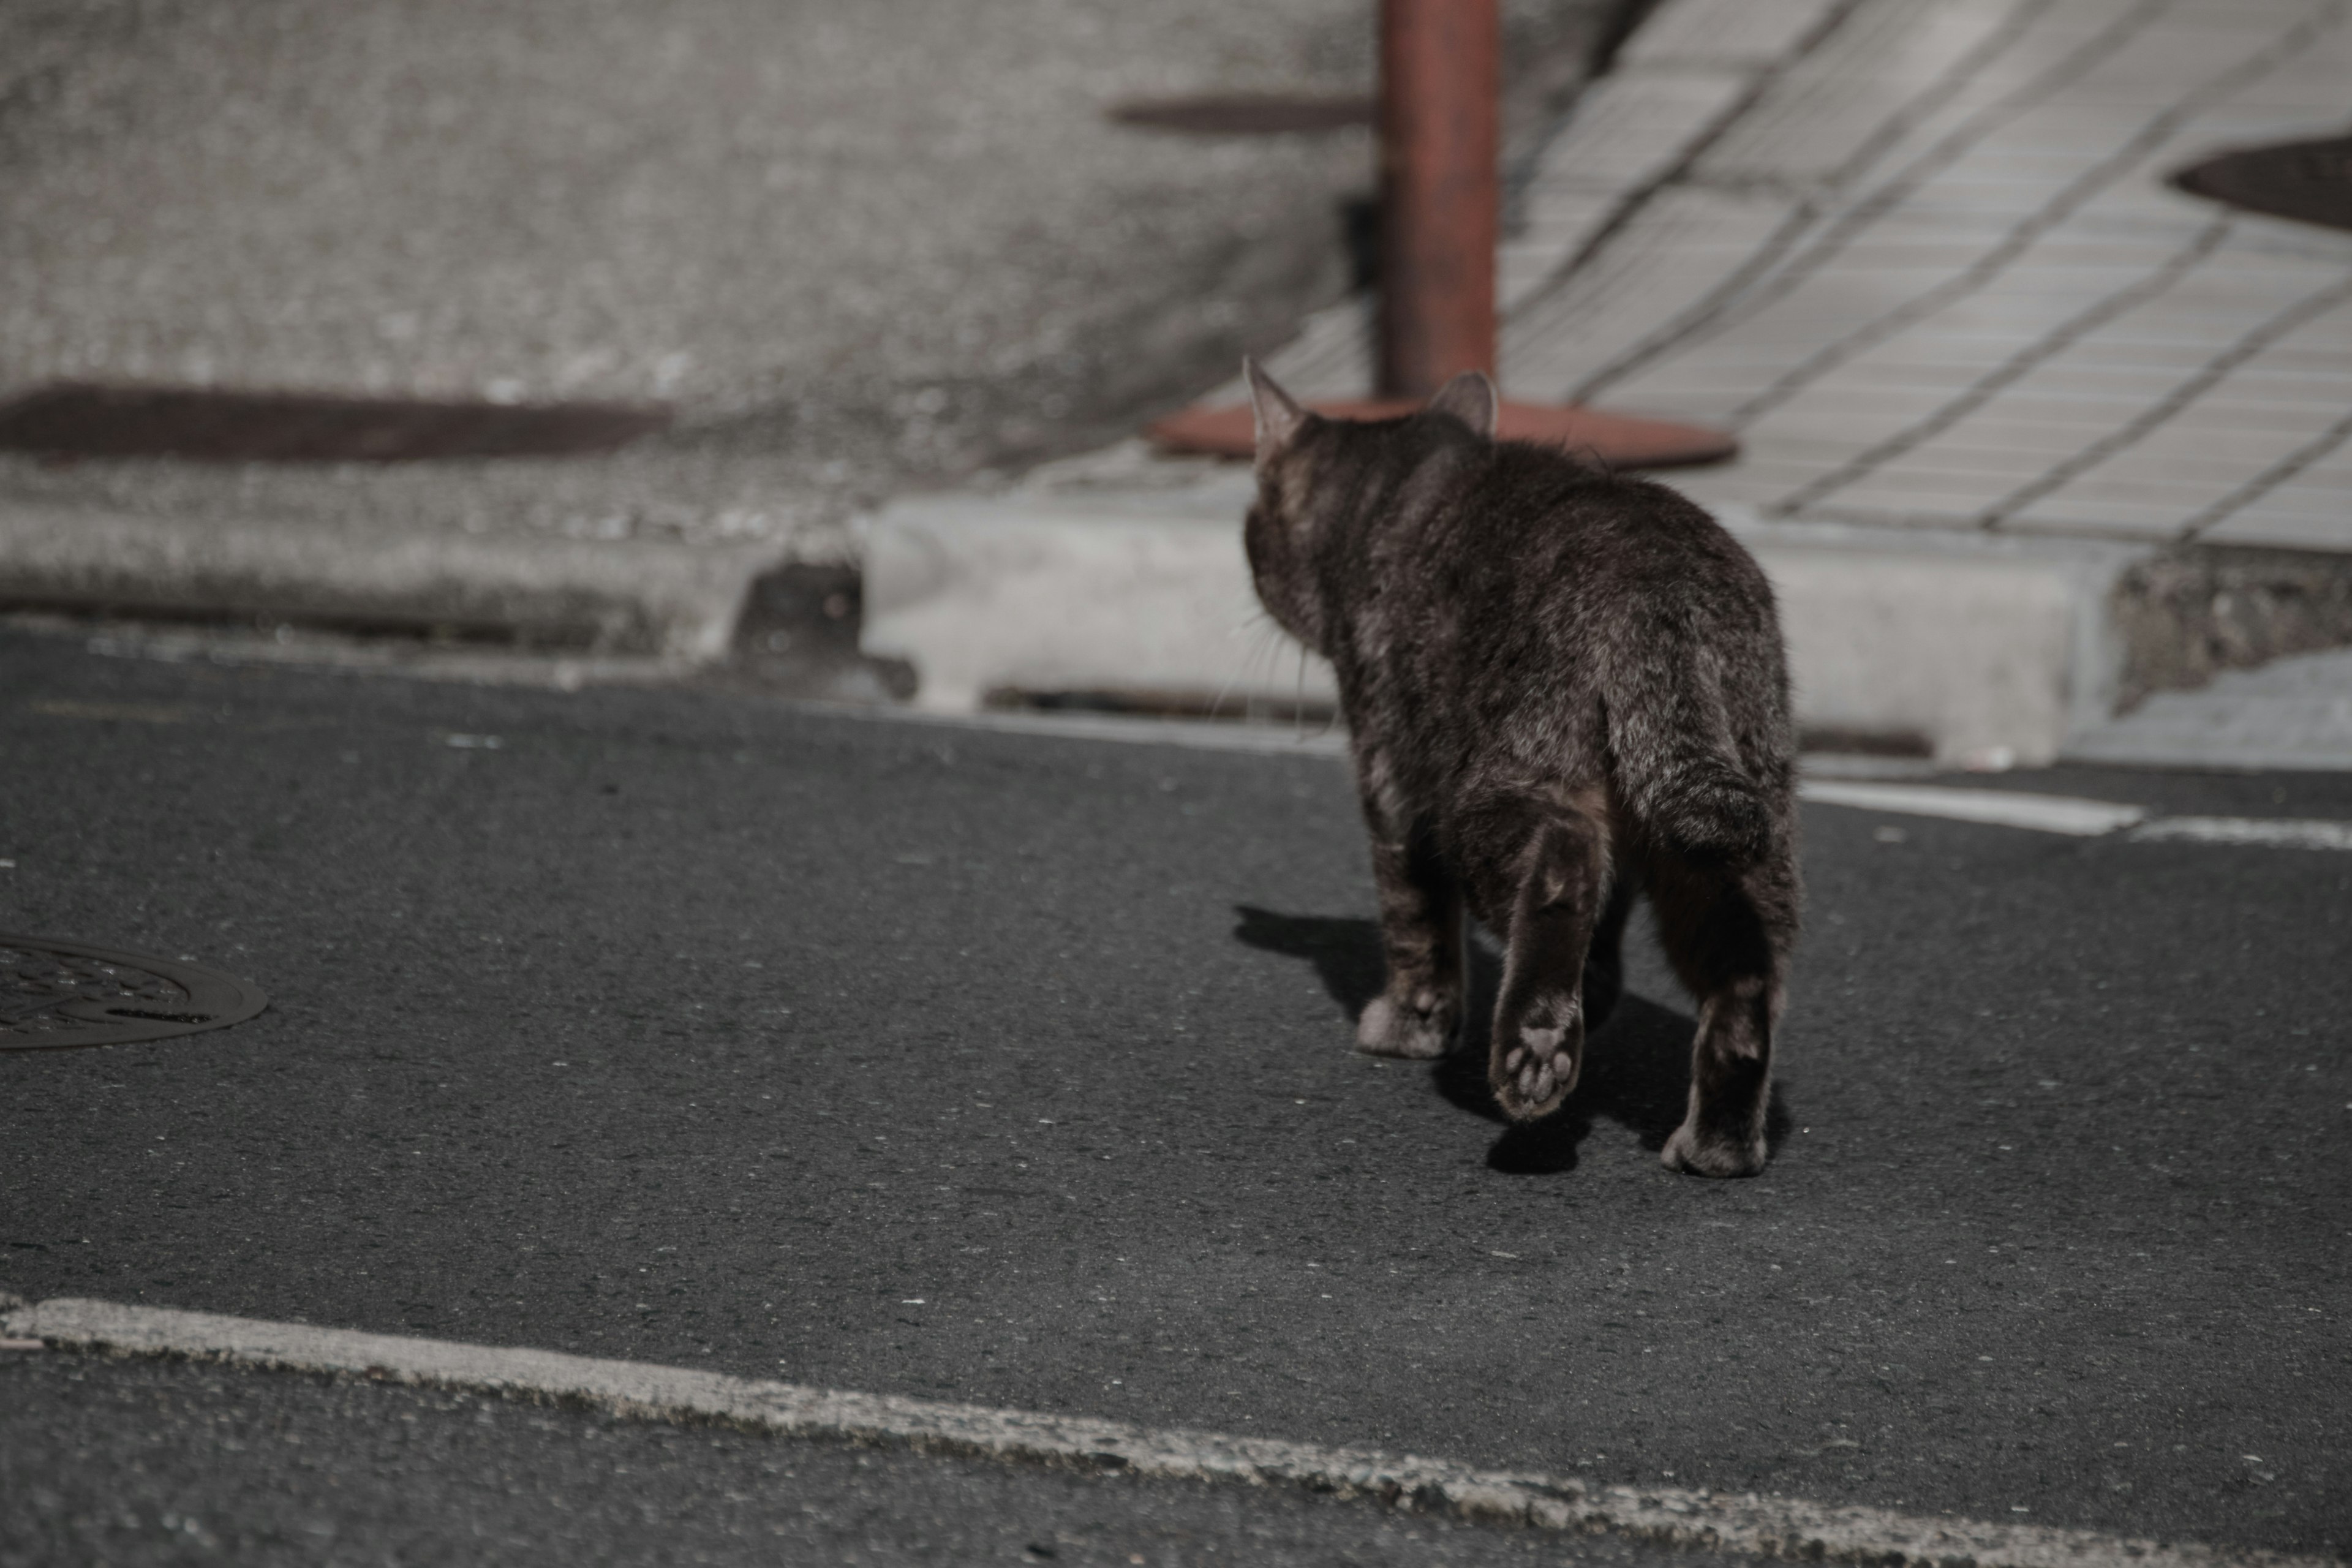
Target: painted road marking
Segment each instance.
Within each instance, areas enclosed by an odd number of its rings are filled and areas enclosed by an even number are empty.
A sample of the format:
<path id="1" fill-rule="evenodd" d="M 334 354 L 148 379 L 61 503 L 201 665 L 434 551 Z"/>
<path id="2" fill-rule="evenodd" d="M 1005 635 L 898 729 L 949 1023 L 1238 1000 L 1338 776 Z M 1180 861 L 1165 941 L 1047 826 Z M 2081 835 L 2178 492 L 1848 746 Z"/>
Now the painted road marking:
<path id="1" fill-rule="evenodd" d="M 1958 786 L 1809 777 L 1800 782 L 1800 797 L 1813 803 L 2082 837 L 2102 837 L 2121 832 L 2134 841 L 2168 841 L 2308 849 L 2352 850 L 2352 823 L 2227 817 L 2157 817 L 2143 806 L 2080 797 Z M 1339 730 L 1101 716 L 1018 713 L 935 713 L 827 707 L 826 710 L 846 716 L 1054 737 L 1252 752 L 1345 758 L 1347 736 Z"/>
<path id="2" fill-rule="evenodd" d="M 997 710 L 957 711 L 802 701 L 790 705 L 837 718 L 1059 738 L 1142 744 L 1161 744 L 1201 750 L 1344 758 L 1349 753 L 1347 731 L 1332 723 L 1286 724 L 1254 721 L 1168 719 L 1106 714 Z"/>
<path id="3" fill-rule="evenodd" d="M 1900 814 L 1924 816 L 2082 837 L 2100 837 L 2118 832 L 2132 841 L 2197 843 L 2317 850 L 2352 850 L 2352 822 L 2205 816 L 2156 816 L 2137 805 L 2072 797 L 1950 786 L 1808 779 L 1800 784 L 1801 798 L 1820 804 Z"/>
<path id="4" fill-rule="evenodd" d="M 597 1407 L 636 1419 L 711 1422 L 772 1434 L 1169 1479 L 1290 1486 L 1485 1522 L 1559 1531 L 1606 1531 L 1638 1540 L 1769 1556 L 1937 1568 L 2324 1568 L 2324 1558 L 2132 1539 L 2040 1526 L 1908 1516 L 1881 1510 L 1664 1488 L 1597 1486 L 1577 1479 L 1498 1472 L 1381 1452 L 810 1387 L 679 1368 L 60 1298 L 0 1314 L 0 1334 L 38 1340 L 58 1350 L 173 1357 L 273 1370 L 331 1373 Z"/>
<path id="5" fill-rule="evenodd" d="M 1809 777 L 1800 781 L 1800 798 L 1819 804 L 2095 838 L 2118 833 L 2134 841 L 2164 841 L 2321 850 L 2352 850 L 2352 821 L 2154 816 L 2144 806 L 2087 798 L 1959 786 Z M 1340 730 L 1102 716 L 1005 712 L 954 713 L 813 704 L 801 705 L 840 716 L 1061 738 L 1343 759 L 1348 753 L 1347 735 Z"/>
<path id="6" fill-rule="evenodd" d="M 2172 841 L 2352 851 L 2352 822 L 2324 820 L 2260 819 L 2230 817 L 2180 816 L 2152 819 L 2133 828 L 2127 836 L 2136 840 Z"/>
<path id="7" fill-rule="evenodd" d="M 1925 816 L 2074 836 L 2097 837 L 2146 822 L 2149 815 L 2144 807 L 2079 798 L 1999 790 L 1808 778 L 1800 784 L 1801 798 L 1815 803 L 1899 814 Z"/>

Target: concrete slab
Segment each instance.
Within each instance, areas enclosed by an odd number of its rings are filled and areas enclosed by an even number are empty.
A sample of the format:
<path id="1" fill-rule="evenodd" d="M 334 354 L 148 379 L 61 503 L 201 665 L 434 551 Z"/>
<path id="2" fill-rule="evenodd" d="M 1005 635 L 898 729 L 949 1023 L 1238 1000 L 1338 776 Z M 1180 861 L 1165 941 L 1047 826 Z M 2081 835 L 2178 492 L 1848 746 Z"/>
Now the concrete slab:
<path id="1" fill-rule="evenodd" d="M 866 654 L 907 660 L 916 670 L 921 706 L 967 711 L 995 691 L 1147 690 L 1204 697 L 1237 715 L 1254 702 L 1334 697 L 1329 668 L 1283 637 L 1257 606 L 1239 539 L 1247 490 L 1226 482 L 1172 496 L 950 498 L 897 502 L 872 520 L 866 535 Z M 1722 515 L 1772 577 L 1789 637 L 1801 724 L 1839 734 L 1917 739 L 1943 762 L 2045 763 L 2058 755 L 2071 731 L 2105 716 L 2100 699 L 2110 676 L 2098 609 L 2119 571 L 2143 552 L 2126 548 L 1770 522 L 1728 509 Z"/>
<path id="2" fill-rule="evenodd" d="M 2148 765 L 2240 769 L 2352 769 L 2352 650 L 2285 658 L 2258 669 L 2225 673 L 2202 690 L 2157 693 L 2131 713 L 2071 738 L 2064 753 L 2074 760 Z"/>
<path id="3" fill-rule="evenodd" d="M 1328 667 L 1295 648 L 1256 605 L 1240 542 L 1241 502 L 1222 486 L 1172 498 L 1117 496 L 1092 500 L 959 498 L 901 500 L 881 510 L 866 530 L 864 652 L 906 660 L 916 668 L 918 705 L 937 710 L 968 711 L 1002 689 L 1034 693 L 1150 690 L 1230 703 L 1237 714 L 1256 699 L 1331 699 L 1336 694 Z"/>
<path id="4" fill-rule="evenodd" d="M 696 544 L 635 540 L 520 539 L 421 530 L 377 533 L 260 515 L 191 528 L 167 516 L 0 505 L 0 602 L 44 607 L 148 611 L 184 616 L 278 618 L 320 624 L 436 629 L 594 653 L 704 660 L 724 654 L 754 579 L 776 562 L 775 549 L 763 543 Z"/>
<path id="5" fill-rule="evenodd" d="M 1775 66 L 1801 53 L 1807 39 L 1832 20 L 1839 0 L 1691 0 L 1685 4 L 1664 7 L 1630 39 L 1622 53 L 1622 63 L 1636 68 L 1706 67 L 1750 69 Z"/>

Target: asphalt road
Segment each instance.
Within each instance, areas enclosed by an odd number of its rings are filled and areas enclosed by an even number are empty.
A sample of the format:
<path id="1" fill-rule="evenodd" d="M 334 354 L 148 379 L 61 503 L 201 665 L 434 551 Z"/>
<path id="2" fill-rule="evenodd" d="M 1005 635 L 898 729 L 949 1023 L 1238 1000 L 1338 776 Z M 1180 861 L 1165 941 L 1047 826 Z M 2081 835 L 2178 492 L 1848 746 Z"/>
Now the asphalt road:
<path id="1" fill-rule="evenodd" d="M 1369 1061 L 1348 1049 L 1349 1015 L 1377 981 L 1371 892 L 1346 776 L 1335 763 L 960 731 L 705 693 L 528 691 L 95 658 L 68 641 L 0 637 L 0 927 L 197 959 L 267 987 L 272 1009 L 235 1029 L 147 1046 L 0 1057 L 0 1283 L 33 1298 L 68 1294 L 679 1363 L 840 1386 L 1418 1451 L 1468 1462 L 2322 1552 L 2352 1542 L 2352 1348 L 2346 1332 L 2352 856 L 2097 840 L 1809 808 L 1810 930 L 1785 1029 L 1775 1164 L 1758 1181 L 1715 1184 L 1663 1172 L 1654 1152 L 1679 1115 L 1690 1015 L 1645 944 L 1578 1097 L 1552 1126 L 1507 1135 L 1467 1070 Z M 100 1454 L 125 1453 L 144 1377 L 169 1401 L 293 1406 L 323 1435 L 352 1392 L 219 1394 L 194 1373 L 83 1364 L 91 1399 L 58 1394 L 65 1357 L 0 1370 Z M 2352 817 L 2352 780 L 2077 773 L 2006 781 L 2200 811 Z M 684 1470 L 793 1462 L 749 1443 L 635 1434 Z M 66 1449 L 31 1445 L 51 1494 L 79 1495 Z M 350 1422 L 355 1464 L 399 1416 Z M 474 1417 L 425 1399 L 420 1426 Z"/>

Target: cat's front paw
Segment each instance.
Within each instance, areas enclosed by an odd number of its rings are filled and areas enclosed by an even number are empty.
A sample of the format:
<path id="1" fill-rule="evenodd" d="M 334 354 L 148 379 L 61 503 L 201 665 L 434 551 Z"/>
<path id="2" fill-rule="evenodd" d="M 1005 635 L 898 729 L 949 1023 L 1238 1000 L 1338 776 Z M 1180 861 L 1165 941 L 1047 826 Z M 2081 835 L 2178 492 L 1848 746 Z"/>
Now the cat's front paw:
<path id="1" fill-rule="evenodd" d="M 1500 1032 L 1490 1059 L 1489 1084 L 1502 1110 L 1513 1121 L 1532 1121 L 1551 1113 L 1563 1102 L 1580 1075 L 1583 1031 L 1580 1017 L 1571 1015 L 1564 1023 L 1544 1024 L 1524 1023 Z"/>
<path id="2" fill-rule="evenodd" d="M 1446 1055 L 1453 1046 L 1459 1009 L 1448 999 L 1425 993 L 1402 1003 L 1386 994 L 1369 1003 L 1359 1021 L 1357 1047 L 1366 1054 L 1417 1059 L 1434 1059 Z"/>
<path id="3" fill-rule="evenodd" d="M 1760 1131 L 1744 1138 L 1707 1131 L 1686 1121 L 1669 1137 L 1662 1154 L 1662 1163 L 1670 1170 L 1712 1177 L 1737 1177 L 1758 1174 L 1768 1161 L 1766 1140 Z"/>

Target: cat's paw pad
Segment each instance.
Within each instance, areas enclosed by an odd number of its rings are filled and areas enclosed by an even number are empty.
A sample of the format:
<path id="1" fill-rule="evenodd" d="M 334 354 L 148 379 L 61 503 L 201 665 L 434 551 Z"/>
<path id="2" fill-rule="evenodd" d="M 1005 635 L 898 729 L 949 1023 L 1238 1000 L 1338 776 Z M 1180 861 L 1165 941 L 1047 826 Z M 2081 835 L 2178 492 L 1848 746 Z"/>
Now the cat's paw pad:
<path id="1" fill-rule="evenodd" d="M 1386 995 L 1374 999 L 1363 1011 L 1357 1032 L 1357 1047 L 1367 1054 L 1418 1059 L 1433 1059 L 1444 1056 L 1453 1047 L 1454 1009 L 1435 998 L 1429 998 L 1426 1005 L 1401 1005 Z"/>
<path id="2" fill-rule="evenodd" d="M 1686 1121 L 1670 1136 L 1662 1153 L 1662 1162 L 1669 1170 L 1712 1177 L 1738 1177 L 1757 1174 L 1764 1168 L 1769 1155 L 1761 1132 L 1746 1139 L 1702 1131 Z"/>
<path id="3" fill-rule="evenodd" d="M 1517 1042 L 1503 1051 L 1496 1070 L 1490 1070 L 1490 1083 L 1504 1111 L 1514 1121 L 1534 1121 L 1555 1110 L 1573 1087 L 1579 1073 L 1580 1030 L 1572 1024 L 1565 1026 L 1522 1026 L 1517 1032 Z"/>

